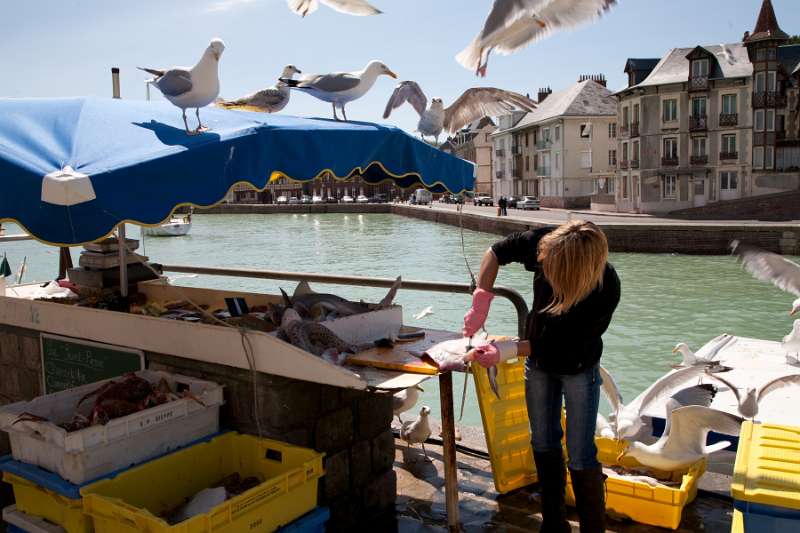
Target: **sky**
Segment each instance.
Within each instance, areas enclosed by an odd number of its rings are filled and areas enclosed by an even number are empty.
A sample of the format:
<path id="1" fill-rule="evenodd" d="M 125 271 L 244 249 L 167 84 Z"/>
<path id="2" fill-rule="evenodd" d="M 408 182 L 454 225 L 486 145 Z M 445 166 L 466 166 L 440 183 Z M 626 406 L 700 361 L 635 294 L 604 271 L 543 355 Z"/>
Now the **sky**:
<path id="1" fill-rule="evenodd" d="M 575 82 L 581 74 L 605 74 L 612 90 L 625 86 L 624 64 L 628 57 L 662 57 L 670 48 L 741 41 L 744 31 L 753 29 L 762 0 L 619 0 L 618 6 L 596 23 L 558 33 L 511 56 L 491 56 L 487 78 L 478 79 L 453 59 L 480 30 L 491 4 L 490 0 L 372 0 L 386 14 L 369 17 L 354 17 L 338 13 L 324 6 L 305 19 L 291 13 L 284 0 L 1 0 L 0 32 L 4 43 L 0 61 L 0 97 L 111 96 L 110 67 L 121 68 L 122 98 L 145 99 L 145 74 L 134 67 L 193 66 L 213 36 L 223 38 L 227 47 L 220 64 L 221 96 L 231 99 L 273 84 L 285 64 L 293 63 L 306 73 L 360 70 L 370 59 L 381 59 L 403 79 L 417 80 L 428 97 L 440 96 L 449 104 L 469 87 L 492 86 L 529 94 L 535 98 L 539 87 L 564 88 Z M 383 122 L 382 111 L 397 81 L 383 76 L 365 97 L 348 105 L 349 119 Z M 330 117 L 331 105 L 296 92 L 283 114 Z M 772 0 L 780 25 L 789 34 L 800 34 L 800 0 Z M 418 117 L 409 105 L 394 112 L 389 122 L 412 132 Z"/>

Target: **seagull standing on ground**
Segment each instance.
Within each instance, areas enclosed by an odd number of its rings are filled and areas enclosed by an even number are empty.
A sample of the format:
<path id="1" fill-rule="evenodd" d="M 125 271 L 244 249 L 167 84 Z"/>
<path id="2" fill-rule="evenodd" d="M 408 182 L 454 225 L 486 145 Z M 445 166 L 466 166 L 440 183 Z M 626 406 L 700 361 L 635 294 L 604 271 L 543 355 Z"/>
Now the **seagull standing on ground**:
<path id="1" fill-rule="evenodd" d="M 218 69 L 220 59 L 225 47 L 222 40 L 215 38 L 209 44 L 199 62 L 191 68 L 183 67 L 174 67 L 163 70 L 151 68 L 136 67 L 155 76 L 150 82 L 160 90 L 167 100 L 177 107 L 181 108 L 187 135 L 195 135 L 202 131 L 208 130 L 201 123 L 199 115 L 199 108 L 209 105 L 217 98 L 220 88 Z M 198 121 L 198 129 L 190 131 L 187 123 L 186 108 L 195 108 Z"/>
<path id="2" fill-rule="evenodd" d="M 428 415 L 431 409 L 427 406 L 423 406 L 417 418 L 411 422 L 407 421 L 403 423 L 400 433 L 401 439 L 407 442 L 409 448 L 411 444 L 421 444 L 426 460 L 430 461 L 424 446 L 425 441 L 430 437 L 432 432 L 429 423 Z"/>
<path id="3" fill-rule="evenodd" d="M 796 365 L 800 365 L 800 319 L 796 319 L 793 323 L 792 331 L 782 339 L 782 347 L 786 353 L 786 359 L 788 364 Z"/>
<path id="4" fill-rule="evenodd" d="M 318 8 L 320 3 L 325 4 L 336 11 L 347 14 L 359 16 L 363 16 L 381 14 L 382 12 L 370 4 L 365 0 L 288 0 L 289 8 L 295 13 L 304 17 L 315 12 Z"/>
<path id="5" fill-rule="evenodd" d="M 417 402 L 419 397 L 419 393 L 425 391 L 418 385 L 416 385 L 397 392 L 393 395 L 393 414 L 397 417 L 401 424 L 404 424 L 400 416 L 400 415 L 414 407 Z"/>
<path id="6" fill-rule="evenodd" d="M 363 70 L 351 72 L 341 72 L 319 75 L 310 75 L 300 80 L 294 80 L 280 77 L 280 81 L 285 82 L 289 87 L 304 91 L 321 100 L 332 103 L 333 115 L 335 120 L 339 120 L 336 110 L 338 106 L 341 110 L 345 121 L 348 121 L 344 105 L 361 97 L 370 90 L 380 75 L 387 75 L 396 79 L 397 75 L 393 72 L 381 61 L 374 60 L 369 62 Z"/>
<path id="7" fill-rule="evenodd" d="M 764 397 L 771 392 L 789 386 L 795 385 L 800 385 L 800 374 L 791 374 L 774 379 L 768 382 L 759 388 L 746 388 L 744 396 L 741 395 L 737 387 L 728 381 L 721 377 L 710 372 L 708 376 L 729 388 L 737 400 L 739 413 L 744 417 L 753 420 L 758 413 L 759 409 L 759 404 Z"/>
<path id="8" fill-rule="evenodd" d="M 438 145 L 438 138 L 444 129 L 452 134 L 471 122 L 486 116 L 494 116 L 507 114 L 516 109 L 531 111 L 536 108 L 535 102 L 520 94 L 495 88 L 485 87 L 468 89 L 450 106 L 445 109 L 442 98 L 433 98 L 430 103 L 418 84 L 414 81 L 402 81 L 395 89 L 387 104 L 383 115 L 383 119 L 388 119 L 392 111 L 408 101 L 420 115 L 417 130 L 423 137 L 428 136 L 435 137 Z"/>
<path id="9" fill-rule="evenodd" d="M 678 343 L 673 350 L 673 354 L 679 352 L 683 355 L 682 362 L 678 365 L 674 365 L 675 368 L 699 365 L 706 365 L 712 362 L 722 349 L 732 341 L 734 337 L 726 333 L 716 337 L 701 347 L 697 352 L 693 352 L 686 343 Z"/>
<path id="10" fill-rule="evenodd" d="M 732 253 L 736 254 L 744 269 L 751 273 L 755 278 L 764 281 L 769 281 L 779 288 L 798 297 L 794 300 L 789 315 L 795 315 L 800 309 L 800 264 L 795 263 L 777 254 L 759 248 L 755 246 L 744 244 L 735 239 L 731 244 Z"/>
<path id="11" fill-rule="evenodd" d="M 485 76 L 490 53 L 495 50 L 502 55 L 509 55 L 521 49 L 532 42 L 540 40 L 561 29 L 575 26 L 594 20 L 616 4 L 616 0 L 494 0 L 492 8 L 481 31 L 465 49 L 456 56 L 457 61 L 463 66 L 481 76 Z"/>
<path id="12" fill-rule="evenodd" d="M 287 65 L 283 70 L 279 80 L 275 85 L 258 91 L 232 101 L 222 101 L 217 103 L 218 106 L 230 109 L 236 109 L 248 111 L 255 111 L 273 113 L 280 111 L 286 107 L 290 99 L 290 91 L 287 84 L 280 80 L 281 78 L 292 79 L 295 74 L 301 74 L 301 71 L 293 65 Z"/>

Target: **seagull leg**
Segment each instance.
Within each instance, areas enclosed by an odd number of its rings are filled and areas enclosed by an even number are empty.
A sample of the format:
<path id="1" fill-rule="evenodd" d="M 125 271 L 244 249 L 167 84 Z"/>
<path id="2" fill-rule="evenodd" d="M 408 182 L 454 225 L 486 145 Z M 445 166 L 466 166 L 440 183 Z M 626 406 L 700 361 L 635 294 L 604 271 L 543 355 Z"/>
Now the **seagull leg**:
<path id="1" fill-rule="evenodd" d="M 337 115 L 336 108 L 336 104 L 334 103 L 332 103 L 333 111 L 333 115 L 335 120 L 338 121 L 340 120 Z"/>
<path id="2" fill-rule="evenodd" d="M 184 108 L 182 111 L 183 120 L 185 125 L 186 134 L 191 136 L 199 134 L 198 133 L 198 132 L 194 130 L 189 129 L 186 115 L 186 111 Z"/>
<path id="3" fill-rule="evenodd" d="M 342 112 L 345 121 L 348 121 L 346 114 L 345 108 L 345 104 L 342 104 L 341 107 Z"/>
<path id="4" fill-rule="evenodd" d="M 199 114 L 199 108 L 196 108 L 196 115 L 198 122 L 198 127 L 196 131 L 199 132 L 207 131 L 210 129 L 209 128 L 202 125 Z"/>
<path id="5" fill-rule="evenodd" d="M 432 461 L 427 454 L 426 450 L 425 449 L 424 443 L 425 442 L 421 443 L 422 448 L 425 458 L 426 461 L 428 462 L 432 462 Z"/>

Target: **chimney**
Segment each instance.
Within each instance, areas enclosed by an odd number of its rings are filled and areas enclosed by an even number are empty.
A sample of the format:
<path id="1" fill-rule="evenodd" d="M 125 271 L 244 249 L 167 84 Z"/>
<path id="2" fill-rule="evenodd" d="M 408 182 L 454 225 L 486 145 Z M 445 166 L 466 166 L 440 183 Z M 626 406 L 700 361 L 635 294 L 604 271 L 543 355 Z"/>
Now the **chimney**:
<path id="1" fill-rule="evenodd" d="M 541 104 L 552 92 L 551 88 L 549 86 L 545 88 L 540 88 L 538 92 L 538 96 L 537 103 Z"/>
<path id="2" fill-rule="evenodd" d="M 604 74 L 581 74 L 578 80 L 578 83 L 591 80 L 603 86 L 603 87 L 607 87 L 607 81 Z"/>

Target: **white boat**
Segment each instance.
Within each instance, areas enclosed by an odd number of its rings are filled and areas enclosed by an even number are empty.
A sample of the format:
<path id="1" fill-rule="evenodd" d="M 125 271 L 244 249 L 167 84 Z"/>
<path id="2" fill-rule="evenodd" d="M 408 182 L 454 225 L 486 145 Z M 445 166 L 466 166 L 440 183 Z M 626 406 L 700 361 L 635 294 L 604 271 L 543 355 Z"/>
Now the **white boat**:
<path id="1" fill-rule="evenodd" d="M 173 217 L 166 223 L 159 226 L 151 227 L 142 227 L 142 234 L 148 236 L 167 237 L 183 236 L 188 234 L 192 226 L 191 218 L 191 214 L 184 217 Z"/>

